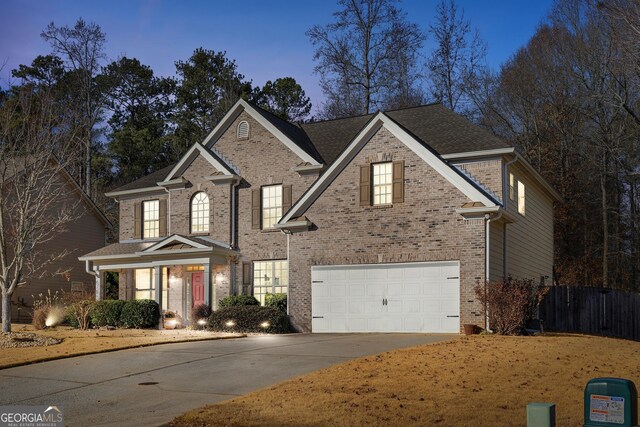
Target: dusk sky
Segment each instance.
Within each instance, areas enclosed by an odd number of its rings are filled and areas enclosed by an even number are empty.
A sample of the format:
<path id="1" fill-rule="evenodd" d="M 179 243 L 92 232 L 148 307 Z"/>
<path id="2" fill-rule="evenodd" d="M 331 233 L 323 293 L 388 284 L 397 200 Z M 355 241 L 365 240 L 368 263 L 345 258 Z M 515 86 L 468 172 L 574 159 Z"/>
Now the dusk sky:
<path id="1" fill-rule="evenodd" d="M 279 77 L 292 76 L 300 83 L 314 104 L 314 110 L 322 100 L 317 75 L 313 73 L 313 47 L 304 33 L 313 25 L 330 23 L 337 6 L 335 1 L 246 0 L 241 2 L 221 1 L 168 1 L 156 0 L 134 1 L 64 1 L 4 0 L 0 17 L 0 68 L 0 86 L 7 87 L 10 81 L 10 71 L 20 64 L 29 64 L 39 54 L 50 53 L 49 45 L 40 39 L 40 33 L 52 20 L 57 26 L 67 25 L 72 26 L 78 17 L 98 23 L 107 35 L 106 53 L 110 61 L 122 56 L 135 57 L 152 68 L 157 75 L 171 76 L 175 74 L 174 61 L 185 59 L 198 47 L 227 52 L 227 57 L 236 60 L 239 71 L 258 86 Z M 547 15 L 551 6 L 552 0 L 457 0 L 458 5 L 489 46 L 488 63 L 496 69 L 530 38 L 539 24 Z M 399 6 L 408 13 L 409 20 L 417 23 L 425 30 L 433 20 L 437 0 L 405 0 Z M 428 39 L 425 52 L 429 52 L 432 40 Z"/>

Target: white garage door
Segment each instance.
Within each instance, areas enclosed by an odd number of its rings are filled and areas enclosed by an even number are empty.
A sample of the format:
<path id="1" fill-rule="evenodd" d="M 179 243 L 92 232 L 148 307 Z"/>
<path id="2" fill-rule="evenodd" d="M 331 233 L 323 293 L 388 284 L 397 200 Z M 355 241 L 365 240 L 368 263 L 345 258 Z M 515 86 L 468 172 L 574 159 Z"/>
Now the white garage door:
<path id="1" fill-rule="evenodd" d="M 435 332 L 458 333 L 460 329 L 459 317 L 460 295 L 459 262 L 445 262 L 332 266 L 312 266 L 312 331 L 317 333 L 322 332 Z"/>

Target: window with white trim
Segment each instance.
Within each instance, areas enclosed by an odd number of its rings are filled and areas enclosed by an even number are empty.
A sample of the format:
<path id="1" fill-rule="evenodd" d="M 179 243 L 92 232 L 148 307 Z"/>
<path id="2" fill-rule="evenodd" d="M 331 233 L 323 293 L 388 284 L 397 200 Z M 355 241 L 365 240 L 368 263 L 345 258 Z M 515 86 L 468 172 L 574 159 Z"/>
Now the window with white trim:
<path id="1" fill-rule="evenodd" d="M 238 124 L 237 129 L 237 139 L 247 139 L 249 138 L 249 134 L 250 128 L 249 123 L 246 121 L 242 121 Z"/>
<path id="2" fill-rule="evenodd" d="M 262 187 L 262 229 L 271 229 L 279 221 L 283 214 L 282 209 L 283 202 L 282 191 L 282 185 L 273 185 Z"/>
<path id="3" fill-rule="evenodd" d="M 159 237 L 159 200 L 152 200 L 148 201 L 144 201 L 142 205 L 143 236 L 143 238 L 154 238 Z"/>
<path id="4" fill-rule="evenodd" d="M 518 213 L 524 216 L 526 211 L 525 204 L 525 184 L 519 180 L 518 181 L 518 187 L 517 195 L 518 201 L 517 205 L 518 209 Z"/>
<path id="5" fill-rule="evenodd" d="M 516 197 L 516 193 L 515 182 L 516 181 L 515 177 L 513 173 L 509 173 L 509 199 L 513 201 L 514 201 Z"/>
<path id="6" fill-rule="evenodd" d="M 205 233 L 209 232 L 209 199 L 205 192 L 198 192 L 192 197 L 191 204 L 191 233 Z"/>
<path id="7" fill-rule="evenodd" d="M 384 163 L 377 163 L 373 164 L 373 205 L 384 205 L 392 203 L 393 166 L 391 162 Z"/>
<path id="8" fill-rule="evenodd" d="M 135 299 L 148 299 L 155 300 L 155 276 L 153 268 L 145 268 L 143 269 L 136 269 L 134 274 L 135 278 Z"/>
<path id="9" fill-rule="evenodd" d="M 288 293 L 288 262 L 285 260 L 279 260 L 277 261 L 257 261 L 253 262 L 253 293 L 255 298 L 259 300 L 261 305 L 264 305 L 265 299 L 267 293 Z"/>

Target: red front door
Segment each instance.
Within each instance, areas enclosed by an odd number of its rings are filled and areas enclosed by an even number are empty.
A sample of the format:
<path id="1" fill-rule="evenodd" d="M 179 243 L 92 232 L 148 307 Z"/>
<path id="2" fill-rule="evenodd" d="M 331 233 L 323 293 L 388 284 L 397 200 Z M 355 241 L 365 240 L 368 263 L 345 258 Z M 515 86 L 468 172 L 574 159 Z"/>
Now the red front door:
<path id="1" fill-rule="evenodd" d="M 204 292 L 204 272 L 193 272 L 192 275 L 192 303 L 194 307 L 205 303 Z"/>

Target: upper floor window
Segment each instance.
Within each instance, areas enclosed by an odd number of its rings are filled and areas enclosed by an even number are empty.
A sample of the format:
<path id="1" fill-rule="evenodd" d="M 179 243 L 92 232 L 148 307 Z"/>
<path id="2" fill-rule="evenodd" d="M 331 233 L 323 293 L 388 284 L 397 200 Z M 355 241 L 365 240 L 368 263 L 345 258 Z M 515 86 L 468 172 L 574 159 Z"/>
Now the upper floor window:
<path id="1" fill-rule="evenodd" d="M 237 139 L 247 139 L 249 138 L 249 134 L 250 128 L 249 123 L 246 121 L 242 121 L 238 124 L 237 129 Z"/>
<path id="2" fill-rule="evenodd" d="M 525 206 L 525 184 L 519 180 L 518 181 L 518 189 L 517 194 L 518 200 L 517 205 L 518 209 L 518 213 L 519 213 L 524 216 L 526 211 Z"/>
<path id="3" fill-rule="evenodd" d="M 279 221 L 283 213 L 283 198 L 282 185 L 273 185 L 269 186 L 262 187 L 262 229 L 271 229 Z"/>
<path id="4" fill-rule="evenodd" d="M 383 205 L 392 203 L 392 187 L 393 183 L 392 164 L 390 161 L 385 163 L 379 163 L 373 164 L 373 205 Z"/>
<path id="5" fill-rule="evenodd" d="M 513 173 L 509 173 L 509 199 L 513 201 L 514 201 L 516 197 L 515 180 L 516 182 L 515 177 Z"/>
<path id="6" fill-rule="evenodd" d="M 192 197 L 191 204 L 191 233 L 205 233 L 209 232 L 209 197 L 203 192 L 198 192 Z"/>
<path id="7" fill-rule="evenodd" d="M 159 237 L 160 231 L 159 208 L 159 200 L 151 200 L 149 201 L 144 201 L 142 205 L 142 224 L 143 222 L 142 231 L 142 238 L 155 238 Z"/>

